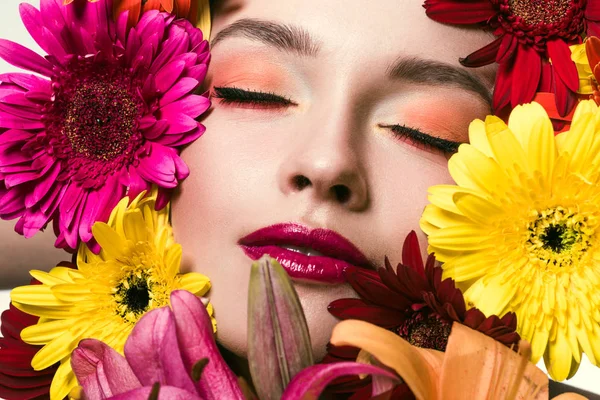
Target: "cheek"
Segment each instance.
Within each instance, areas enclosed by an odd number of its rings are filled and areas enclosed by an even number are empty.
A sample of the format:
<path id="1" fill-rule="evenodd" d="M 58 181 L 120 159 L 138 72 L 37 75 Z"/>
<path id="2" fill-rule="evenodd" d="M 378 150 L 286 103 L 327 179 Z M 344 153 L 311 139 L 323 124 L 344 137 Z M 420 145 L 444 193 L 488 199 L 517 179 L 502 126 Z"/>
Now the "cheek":
<path id="1" fill-rule="evenodd" d="M 365 221 L 365 229 L 363 234 L 365 238 L 382 238 L 378 240 L 369 240 L 373 247 L 372 255 L 373 261 L 377 265 L 383 266 L 384 256 L 388 257 L 393 265 L 401 261 L 402 255 L 402 245 L 408 233 L 413 230 L 418 234 L 422 255 L 426 257 L 426 236 L 420 231 L 419 222 L 423 211 L 428 203 L 428 189 L 434 185 L 454 183 L 448 171 L 446 158 L 441 155 L 424 155 L 424 150 L 414 149 L 404 145 L 398 150 L 392 153 L 381 154 L 373 160 L 373 167 L 376 172 L 372 175 L 370 190 L 378 195 L 373 197 L 373 205 L 374 214 L 369 221 Z"/>

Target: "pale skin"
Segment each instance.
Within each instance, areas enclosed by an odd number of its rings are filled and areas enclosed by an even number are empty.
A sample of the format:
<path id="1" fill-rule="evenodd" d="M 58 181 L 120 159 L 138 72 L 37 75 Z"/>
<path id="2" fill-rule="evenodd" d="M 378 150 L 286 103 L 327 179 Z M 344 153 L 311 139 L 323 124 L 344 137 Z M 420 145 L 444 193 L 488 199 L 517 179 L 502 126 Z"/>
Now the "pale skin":
<path id="1" fill-rule="evenodd" d="M 184 249 L 183 269 L 207 273 L 213 284 L 210 294 L 218 322 L 218 340 L 223 346 L 244 358 L 246 351 L 246 297 L 251 261 L 236 244 L 240 238 L 262 227 L 286 221 L 335 230 L 353 242 L 377 266 L 382 266 L 386 254 L 393 263 L 400 262 L 403 239 L 412 228 L 418 231 L 419 218 L 426 203 L 428 186 L 452 182 L 447 170 L 447 153 L 394 135 L 385 125 L 402 124 L 418 129 L 434 137 L 466 143 L 469 122 L 490 113 L 484 92 L 491 90 L 495 69 L 465 70 L 457 60 L 489 42 L 489 32 L 446 26 L 429 20 L 418 0 L 379 0 L 375 3 L 362 0 L 252 0 L 228 1 L 216 11 L 212 33 L 213 53 L 207 87 L 213 94 L 217 86 L 277 94 L 292 101 L 295 105 L 262 107 L 240 103 L 229 104 L 213 97 L 213 108 L 204 121 L 208 132 L 182 153 L 192 172 L 173 204 L 173 221 L 176 237 Z M 336 319 L 327 313 L 327 305 L 336 298 L 356 296 L 350 286 L 295 283 L 306 315 L 316 360 L 322 357 Z M 436 61 L 463 72 L 480 84 L 481 93 L 447 77 L 435 82 L 420 83 L 414 76 L 387 77 L 394 64 L 416 58 Z M 302 51 L 289 45 L 282 46 L 252 33 L 254 20 L 292 26 L 313 38 Z M 335 195 L 334 186 L 346 186 L 348 196 L 344 200 Z M 308 179 L 312 185 L 297 186 L 298 176 Z M 418 60 L 416 69 L 424 72 L 425 62 Z M 425 73 L 434 76 L 435 68 Z"/>
<path id="2" fill-rule="evenodd" d="M 173 221 L 176 239 L 184 248 L 182 269 L 199 271 L 209 276 L 214 286 L 209 294 L 218 320 L 218 341 L 241 358 L 246 354 L 246 296 L 251 260 L 238 248 L 237 240 L 253 231 L 277 223 L 289 222 L 335 230 L 353 242 L 375 266 L 382 266 L 386 254 L 394 264 L 400 261 L 403 240 L 410 230 L 418 230 L 418 220 L 427 201 L 428 186 L 452 182 L 446 167 L 450 153 L 396 134 L 388 126 L 399 124 L 415 128 L 432 137 L 454 142 L 466 142 L 469 121 L 490 114 L 487 98 L 494 79 L 494 69 L 465 70 L 457 60 L 489 42 L 490 34 L 477 30 L 447 26 L 428 20 L 419 0 L 379 0 L 375 3 L 363 0 L 232 0 L 228 0 L 215 12 L 212 38 L 243 19 L 258 19 L 263 23 L 286 24 L 311 36 L 311 42 L 304 52 L 294 48 L 282 48 L 252 35 L 252 23 L 246 33 L 232 29 L 215 43 L 206 88 L 214 93 L 214 86 L 272 93 L 292 101 L 294 106 L 259 107 L 225 103 L 213 97 L 213 107 L 203 120 L 207 133 L 182 153 L 192 173 L 179 192 L 173 204 Z M 53 248 L 54 235 L 51 229 L 27 241 L 13 232 L 14 222 L 0 222 L 0 264 L 4 288 L 27 282 L 27 269 L 49 269 L 60 260 L 69 260 L 71 255 Z M 355 296 L 349 285 L 295 283 L 307 318 L 316 359 L 322 357 L 335 320 L 325 309 L 333 299 Z M 404 70 L 390 78 L 395 64 L 404 62 Z M 340 198 L 330 188 L 343 186 L 347 196 Z M 295 183 L 299 175 L 311 183 L 302 189 Z M 422 77 L 436 76 L 423 83 Z M 432 60 L 441 65 L 425 65 Z"/>

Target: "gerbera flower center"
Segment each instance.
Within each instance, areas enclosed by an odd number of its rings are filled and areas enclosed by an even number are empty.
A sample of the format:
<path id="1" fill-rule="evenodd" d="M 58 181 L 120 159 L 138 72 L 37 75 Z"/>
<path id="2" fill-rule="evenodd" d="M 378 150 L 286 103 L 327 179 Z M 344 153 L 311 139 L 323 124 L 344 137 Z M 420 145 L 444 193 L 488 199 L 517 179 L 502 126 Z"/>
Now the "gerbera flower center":
<path id="1" fill-rule="evenodd" d="M 134 319 L 135 320 L 148 310 L 152 296 L 152 283 L 146 273 L 139 273 L 141 274 L 131 275 L 126 277 L 118 284 L 114 296 L 118 306 L 118 313 L 123 319 L 128 320 Z"/>
<path id="2" fill-rule="evenodd" d="M 414 346 L 442 351 L 445 351 L 451 329 L 451 324 L 433 315 L 425 315 L 422 313 L 415 313 L 412 317 L 406 320 L 398 329 L 398 334 Z"/>
<path id="3" fill-rule="evenodd" d="M 75 89 L 68 103 L 63 130 L 69 141 L 73 150 L 89 158 L 105 160 L 113 159 L 125 150 L 133 133 L 136 118 L 140 112 L 138 106 L 127 89 L 117 79 L 107 80 L 103 76 L 85 79 L 81 86 Z"/>
<path id="4" fill-rule="evenodd" d="M 552 25 L 562 22 L 569 13 L 569 11 L 573 10 L 576 6 L 572 0 L 508 0 L 510 12 L 521 19 L 526 24 L 530 26 L 545 25 Z"/>
<path id="5" fill-rule="evenodd" d="M 125 69 L 117 64 L 105 63 L 91 59 L 74 59 L 65 69 L 58 72 L 53 78 L 54 99 L 49 105 L 44 117 L 44 122 L 47 128 L 47 147 L 56 158 L 64 160 L 66 172 L 58 179 L 72 178 L 78 181 L 85 181 L 87 186 L 93 187 L 102 185 L 104 178 L 132 162 L 135 152 L 143 143 L 138 121 L 146 110 L 146 105 L 141 95 L 140 82 Z"/>
<path id="6" fill-rule="evenodd" d="M 557 207 L 534 213 L 534 217 L 527 226 L 527 247 L 530 259 L 549 266 L 566 267 L 578 263 L 587 252 L 592 243 L 595 229 L 588 222 L 588 217 L 582 215 L 575 210 L 561 207 Z"/>

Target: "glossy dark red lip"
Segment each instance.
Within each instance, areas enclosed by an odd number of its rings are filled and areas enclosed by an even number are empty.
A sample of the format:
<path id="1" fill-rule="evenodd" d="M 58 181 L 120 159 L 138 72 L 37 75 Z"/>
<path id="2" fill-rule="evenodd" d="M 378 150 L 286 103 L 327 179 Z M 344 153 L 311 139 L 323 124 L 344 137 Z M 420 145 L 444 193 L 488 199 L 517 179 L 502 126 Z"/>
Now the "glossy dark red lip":
<path id="1" fill-rule="evenodd" d="M 369 262 L 362 252 L 348 240 L 336 232 L 328 229 L 311 229 L 303 225 L 287 223 L 275 225 L 260 229 L 240 239 L 239 244 L 244 251 L 251 259 L 255 260 L 266 254 L 277 259 L 292 278 L 329 283 L 345 283 L 344 270 L 350 266 L 369 267 Z M 298 248 L 321 254 L 318 255 L 310 255 L 297 251 Z M 297 248 L 296 250 L 284 247 Z"/>

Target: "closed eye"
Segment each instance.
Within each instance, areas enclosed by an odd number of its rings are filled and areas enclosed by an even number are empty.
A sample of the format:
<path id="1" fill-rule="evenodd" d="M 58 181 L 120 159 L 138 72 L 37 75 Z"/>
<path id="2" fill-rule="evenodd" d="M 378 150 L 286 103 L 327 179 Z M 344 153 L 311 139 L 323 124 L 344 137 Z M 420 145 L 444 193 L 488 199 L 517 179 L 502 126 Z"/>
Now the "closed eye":
<path id="1" fill-rule="evenodd" d="M 390 129 L 395 136 L 399 139 L 407 142 L 417 147 L 426 149 L 427 150 L 439 150 L 446 154 L 452 154 L 458 151 L 459 147 L 462 143 L 445 139 L 425 133 L 418 129 L 399 124 L 393 125 L 378 125 L 382 128 Z"/>
<path id="2" fill-rule="evenodd" d="M 297 103 L 286 97 L 270 92 L 264 92 L 238 88 L 239 87 L 214 87 L 212 97 L 220 99 L 221 104 L 236 106 L 244 108 L 259 108 L 257 109 L 285 108 L 293 106 L 297 106 Z"/>

